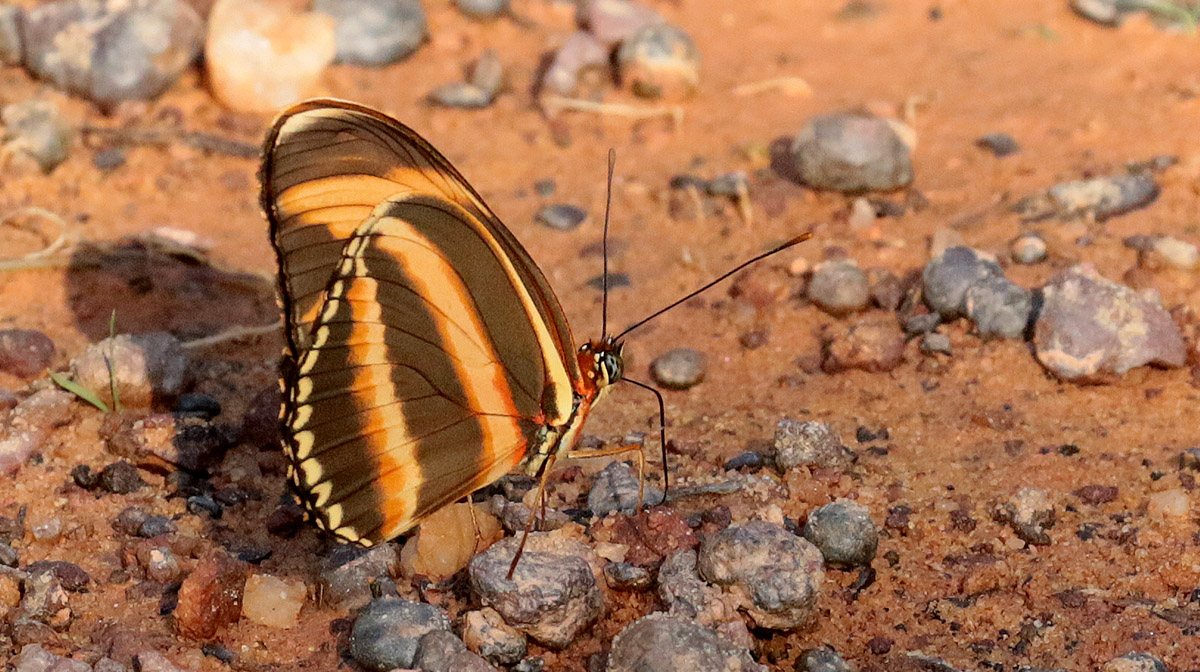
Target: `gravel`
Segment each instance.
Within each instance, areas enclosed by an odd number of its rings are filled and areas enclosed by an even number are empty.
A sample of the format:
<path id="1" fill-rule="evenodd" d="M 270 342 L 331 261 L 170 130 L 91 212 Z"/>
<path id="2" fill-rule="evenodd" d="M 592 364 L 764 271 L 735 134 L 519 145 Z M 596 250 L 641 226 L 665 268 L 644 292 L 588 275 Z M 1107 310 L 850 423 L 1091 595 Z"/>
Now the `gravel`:
<path id="1" fill-rule="evenodd" d="M 839 500 L 812 510 L 803 529 L 803 536 L 818 548 L 828 566 L 844 569 L 869 566 L 875 556 L 879 539 L 879 532 L 866 507 L 852 500 Z"/>
<path id="2" fill-rule="evenodd" d="M 985 135 L 978 139 L 975 145 L 990 152 L 997 158 L 1001 158 L 1013 155 L 1019 153 L 1021 149 L 1020 145 L 1009 133 L 997 132 Z"/>
<path id="3" fill-rule="evenodd" d="M 911 148 L 904 138 L 912 133 L 897 122 L 855 113 L 839 113 L 819 116 L 809 121 L 795 138 L 792 147 L 796 171 L 805 183 L 815 188 L 849 193 L 893 190 L 907 185 L 913 181 L 913 169 L 910 156 Z"/>
<path id="4" fill-rule="evenodd" d="M 633 468 L 623 462 L 612 462 L 599 473 L 594 481 L 587 498 L 588 506 L 595 516 L 602 517 L 614 511 L 629 515 L 637 513 L 639 490 L 639 479 Z M 651 506 L 662 503 L 664 496 L 663 490 L 651 484 L 646 483 L 642 492 L 644 505 Z"/>

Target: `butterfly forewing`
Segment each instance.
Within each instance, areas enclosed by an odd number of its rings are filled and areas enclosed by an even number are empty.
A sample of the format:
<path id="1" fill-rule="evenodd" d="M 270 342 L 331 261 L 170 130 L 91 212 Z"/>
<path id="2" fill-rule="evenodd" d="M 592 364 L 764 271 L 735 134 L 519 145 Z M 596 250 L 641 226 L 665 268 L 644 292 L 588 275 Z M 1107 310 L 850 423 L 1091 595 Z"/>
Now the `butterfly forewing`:
<path id="1" fill-rule="evenodd" d="M 352 541 L 375 542 L 399 535 L 436 509 L 488 483 L 517 464 L 538 440 L 542 426 L 563 422 L 571 413 L 580 376 L 565 319 L 553 294 L 529 256 L 445 159 L 407 128 L 378 113 L 339 101 L 303 103 L 282 115 L 269 139 L 264 167 L 264 198 L 281 267 L 281 284 L 292 366 L 285 369 L 285 425 L 295 484 L 307 508 L 321 525 Z"/>

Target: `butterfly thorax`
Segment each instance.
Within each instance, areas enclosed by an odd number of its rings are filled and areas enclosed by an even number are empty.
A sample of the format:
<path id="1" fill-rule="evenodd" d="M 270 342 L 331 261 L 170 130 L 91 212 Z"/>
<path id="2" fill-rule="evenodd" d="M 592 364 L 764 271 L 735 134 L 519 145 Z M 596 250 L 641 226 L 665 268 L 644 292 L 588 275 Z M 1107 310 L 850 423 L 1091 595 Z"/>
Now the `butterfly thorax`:
<path id="1" fill-rule="evenodd" d="M 623 344 L 612 338 L 589 341 L 580 347 L 577 355 L 581 378 L 575 382 L 574 402 L 571 413 L 562 423 L 544 425 L 541 429 L 535 450 L 531 450 L 525 465 L 526 474 L 535 476 L 540 474 L 551 458 L 566 450 L 570 450 L 575 444 L 585 419 L 593 406 L 606 394 L 609 388 L 623 377 Z"/>

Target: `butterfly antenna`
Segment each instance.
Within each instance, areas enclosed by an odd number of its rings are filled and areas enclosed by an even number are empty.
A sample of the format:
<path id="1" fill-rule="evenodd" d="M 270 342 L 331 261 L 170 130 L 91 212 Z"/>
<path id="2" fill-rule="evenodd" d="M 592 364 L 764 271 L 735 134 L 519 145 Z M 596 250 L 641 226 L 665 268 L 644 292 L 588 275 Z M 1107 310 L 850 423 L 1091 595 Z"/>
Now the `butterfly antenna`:
<path id="1" fill-rule="evenodd" d="M 745 268 L 811 238 L 813 233 L 810 231 L 799 235 L 774 248 L 745 261 L 704 285 L 626 328 L 613 338 L 619 340 L 634 330 L 666 312 L 680 305 L 694 297 L 704 292 Z"/>
<path id="2" fill-rule="evenodd" d="M 626 382 L 649 391 L 655 395 L 657 399 L 659 411 L 660 444 L 662 456 L 663 482 L 664 502 L 667 493 L 669 492 L 669 485 L 667 449 L 667 444 L 665 430 L 665 406 L 663 397 L 660 391 L 653 387 L 644 383 L 628 378 L 621 378 L 622 382 Z"/>
<path id="3" fill-rule="evenodd" d="M 603 340 L 607 333 L 608 297 L 608 281 L 609 277 L 608 268 L 608 239 L 615 161 L 615 149 L 610 147 L 608 155 L 608 164 L 607 185 L 602 244 L 603 271 L 602 276 L 602 323 L 601 336 Z"/>

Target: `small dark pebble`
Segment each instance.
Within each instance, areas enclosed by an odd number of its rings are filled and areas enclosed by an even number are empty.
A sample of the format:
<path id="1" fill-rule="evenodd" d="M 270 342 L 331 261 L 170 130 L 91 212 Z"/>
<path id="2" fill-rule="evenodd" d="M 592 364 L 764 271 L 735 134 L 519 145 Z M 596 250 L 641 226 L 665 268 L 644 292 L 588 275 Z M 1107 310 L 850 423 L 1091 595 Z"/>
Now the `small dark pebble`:
<path id="1" fill-rule="evenodd" d="M 184 415 L 200 417 L 207 420 L 211 420 L 221 414 L 222 406 L 217 400 L 209 395 L 200 393 L 185 393 L 180 396 L 175 405 L 173 412 L 178 415 Z"/>
<path id="2" fill-rule="evenodd" d="M 355 621 L 350 639 L 350 652 L 356 662 L 369 670 L 384 671 L 399 667 L 408 668 L 412 666 L 417 652 L 418 644 L 423 635 L 435 630 L 450 631 L 450 621 L 440 609 L 432 605 L 391 597 L 375 599 L 361 612 Z"/>
<path id="3" fill-rule="evenodd" d="M 236 555 L 237 559 L 243 562 L 255 565 L 260 564 L 271 557 L 273 554 L 273 550 L 266 548 L 251 548 L 238 551 Z"/>
<path id="4" fill-rule="evenodd" d="M 607 280 L 607 287 L 610 291 L 614 289 L 621 288 L 630 287 L 632 284 L 631 280 L 627 274 L 622 272 L 609 272 Z M 589 280 L 585 284 L 594 289 L 600 291 L 604 290 L 604 280 L 603 276 L 597 276 Z"/>
<path id="5" fill-rule="evenodd" d="M 1074 490 L 1073 494 L 1087 504 L 1096 505 L 1110 502 L 1115 500 L 1119 494 L 1119 490 L 1117 486 L 1108 486 L 1096 484 L 1090 484 Z"/>
<path id="6" fill-rule="evenodd" d="M 557 184 L 555 178 L 546 178 L 538 180 L 534 183 L 534 192 L 540 197 L 548 197 L 553 195 L 557 189 Z"/>
<path id="7" fill-rule="evenodd" d="M 102 489 L 115 494 L 129 494 L 138 490 L 147 484 L 140 476 L 136 467 L 126 461 L 118 461 L 106 466 L 99 474 L 99 485 Z"/>
<path id="8" fill-rule="evenodd" d="M 718 505 L 701 512 L 701 521 L 714 526 L 719 529 L 724 529 L 732 523 L 732 513 L 729 507 L 724 505 Z"/>
<path id="9" fill-rule="evenodd" d="M 98 473 L 92 471 L 89 465 L 81 464 L 73 468 L 71 472 L 72 480 L 80 487 L 86 490 L 90 490 L 95 488 L 99 485 L 100 477 Z"/>
<path id="10" fill-rule="evenodd" d="M 0 542 L 0 565 L 11 567 L 17 567 L 19 564 L 19 552 L 6 542 Z"/>
<path id="11" fill-rule="evenodd" d="M 922 335 L 934 331 L 941 322 L 941 318 L 939 314 L 935 313 L 924 313 L 911 316 L 904 323 L 904 330 L 906 334 L 911 337 Z"/>
<path id="12" fill-rule="evenodd" d="M 549 228 L 560 231 L 571 231 L 582 225 L 587 218 L 587 213 L 580 208 L 567 204 L 553 204 L 543 208 L 536 213 L 535 220 L 539 223 Z"/>
<path id="13" fill-rule="evenodd" d="M 727 461 L 724 466 L 724 470 L 734 470 L 747 469 L 753 472 L 760 470 L 763 465 L 763 456 L 757 452 L 751 451 L 746 451 Z"/>
<path id="14" fill-rule="evenodd" d="M 885 528 L 901 531 L 907 531 L 910 526 L 910 518 L 912 511 L 908 505 L 901 504 L 890 508 L 884 522 Z"/>
<path id="15" fill-rule="evenodd" d="M 856 440 L 860 443 L 866 443 L 879 440 L 887 440 L 891 437 L 887 428 L 883 428 L 873 431 L 865 426 L 859 426 L 856 430 Z"/>
<path id="16" fill-rule="evenodd" d="M 649 587 L 651 582 L 651 575 L 646 569 L 627 562 L 614 562 L 606 565 L 604 571 L 606 582 L 613 589 L 630 591 L 637 590 L 643 590 Z"/>
<path id="17" fill-rule="evenodd" d="M 956 509 L 950 511 L 949 515 L 951 523 L 951 527 L 956 531 L 966 533 L 973 531 L 977 525 L 977 521 L 971 516 L 969 511 L 965 509 Z"/>
<path id="18" fill-rule="evenodd" d="M 846 569 L 869 565 L 877 550 L 879 535 L 868 509 L 863 505 L 851 500 L 838 500 L 815 509 L 810 513 L 802 534 L 819 549 L 827 565 Z"/>
<path id="19" fill-rule="evenodd" d="M 454 0 L 454 4 L 457 9 L 467 16 L 479 20 L 490 20 L 508 14 L 510 10 L 509 0 Z"/>
<path id="20" fill-rule="evenodd" d="M 189 497 L 186 504 L 188 511 L 194 515 L 206 514 L 215 519 L 221 518 L 223 513 L 223 506 L 214 499 L 211 495 L 205 494 L 202 494 Z"/>
<path id="21" fill-rule="evenodd" d="M 91 577 L 86 571 L 71 562 L 43 560 L 30 563 L 25 569 L 31 576 L 37 574 L 48 573 L 52 575 L 64 589 L 70 592 L 80 593 L 87 592 Z"/>
<path id="22" fill-rule="evenodd" d="M 112 524 L 113 528 L 117 531 L 130 536 L 138 536 L 139 531 L 150 515 L 145 510 L 138 507 L 129 507 L 120 512 L 114 520 Z"/>
<path id="23" fill-rule="evenodd" d="M 204 655 L 214 658 L 226 664 L 230 664 L 235 660 L 236 654 L 231 650 L 219 644 L 210 642 L 202 645 L 201 650 Z"/>
<path id="24" fill-rule="evenodd" d="M 986 135 L 978 139 L 975 144 L 979 147 L 989 151 L 998 158 L 1009 156 L 1020 152 L 1021 148 L 1017 142 L 1011 135 L 1001 132 Z"/>
<path id="25" fill-rule="evenodd" d="M 748 350 L 754 350 L 765 346 L 769 340 L 769 332 L 763 329 L 757 329 L 739 335 L 739 342 L 742 347 Z"/>
<path id="26" fill-rule="evenodd" d="M 139 537 L 151 538 L 176 531 L 176 525 L 165 515 L 151 515 L 145 519 L 139 527 L 137 533 Z"/>
<path id="27" fill-rule="evenodd" d="M 883 655 L 889 653 L 894 643 L 894 642 L 891 638 L 883 637 L 874 637 L 867 642 L 867 647 L 874 655 Z"/>
<path id="28" fill-rule="evenodd" d="M 114 147 L 100 150 L 94 153 L 92 157 L 92 162 L 94 167 L 103 172 L 109 172 L 121 167 L 127 162 L 126 154 L 123 149 Z"/>
<path id="29" fill-rule="evenodd" d="M 10 543 L 23 538 L 26 530 L 25 522 L 26 514 L 26 506 L 22 505 L 17 515 L 13 517 L 0 516 L 0 542 Z"/>
<path id="30" fill-rule="evenodd" d="M 672 177 L 669 181 L 669 188 L 673 190 L 683 190 L 696 189 L 703 192 L 707 192 L 709 188 L 709 182 L 701 177 L 689 174 L 680 174 Z"/>

